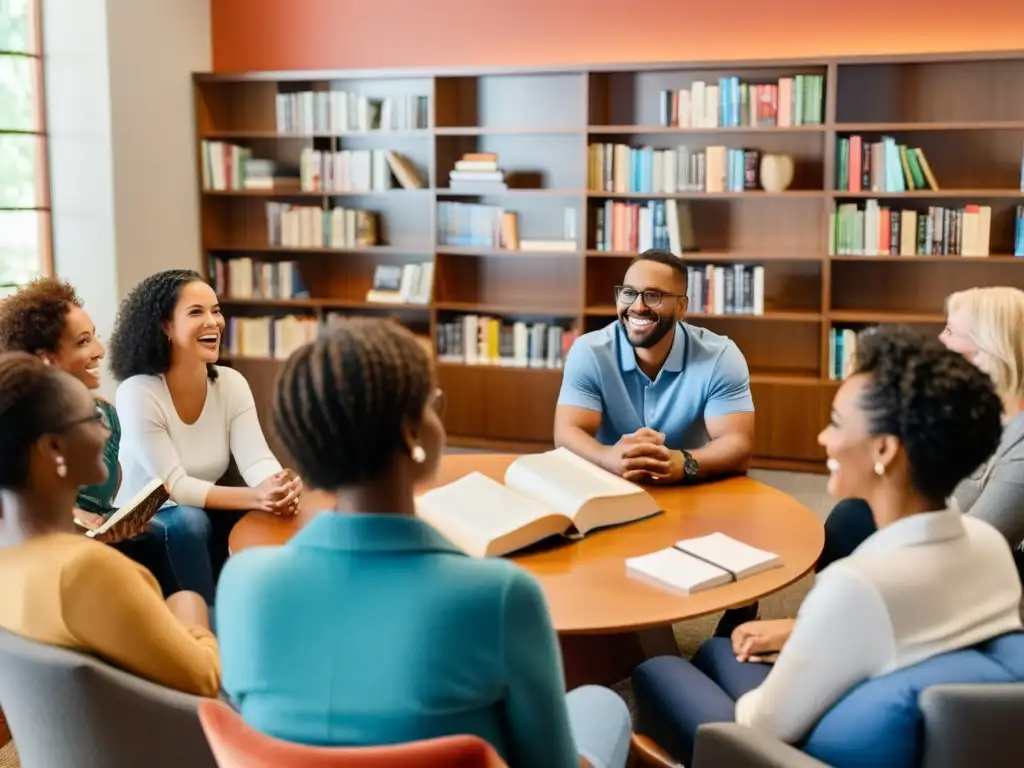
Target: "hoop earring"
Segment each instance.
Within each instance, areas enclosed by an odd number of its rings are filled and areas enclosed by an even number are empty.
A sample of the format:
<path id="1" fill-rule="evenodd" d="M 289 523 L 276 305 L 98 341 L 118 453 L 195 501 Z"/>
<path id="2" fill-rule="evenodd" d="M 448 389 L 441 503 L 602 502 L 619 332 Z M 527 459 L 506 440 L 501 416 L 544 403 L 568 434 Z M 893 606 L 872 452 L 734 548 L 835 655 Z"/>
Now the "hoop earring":
<path id="1" fill-rule="evenodd" d="M 874 465 L 874 471 L 876 475 L 880 477 L 884 476 L 885 472 L 885 466 L 880 462 L 876 462 Z"/>
<path id="2" fill-rule="evenodd" d="M 67 478 L 68 471 L 65 460 L 62 456 L 58 455 L 56 458 L 56 471 L 59 477 L 63 478 Z"/>
<path id="3" fill-rule="evenodd" d="M 414 463 L 422 464 L 426 461 L 427 455 L 425 450 L 421 445 L 417 444 L 411 450 L 410 455 Z"/>

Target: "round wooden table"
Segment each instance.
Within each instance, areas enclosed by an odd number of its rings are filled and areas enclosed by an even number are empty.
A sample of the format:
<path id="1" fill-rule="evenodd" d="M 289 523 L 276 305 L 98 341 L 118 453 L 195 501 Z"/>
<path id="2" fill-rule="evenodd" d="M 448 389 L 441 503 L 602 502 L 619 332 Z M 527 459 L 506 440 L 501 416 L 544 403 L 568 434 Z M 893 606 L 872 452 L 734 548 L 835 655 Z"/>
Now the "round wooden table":
<path id="1" fill-rule="evenodd" d="M 571 688 L 586 682 L 611 683 L 626 677 L 643 657 L 640 631 L 667 628 L 678 622 L 752 602 L 790 585 L 812 569 L 823 547 L 823 526 L 811 511 L 784 493 L 744 476 L 691 486 L 649 488 L 664 512 L 646 520 L 592 532 L 580 541 L 566 541 L 538 547 L 511 559 L 535 575 L 543 587 L 555 626 L 562 641 L 567 680 Z M 701 536 L 718 531 L 781 556 L 783 566 L 737 582 L 687 596 L 628 574 L 623 560 L 665 548 L 680 539 Z M 283 544 L 330 501 L 316 493 L 307 493 L 298 516 L 287 520 L 256 512 L 249 513 L 234 528 L 229 539 L 232 554 L 254 546 Z M 445 456 L 436 484 L 441 486 L 475 470 L 501 481 L 515 454 L 452 454 Z"/>

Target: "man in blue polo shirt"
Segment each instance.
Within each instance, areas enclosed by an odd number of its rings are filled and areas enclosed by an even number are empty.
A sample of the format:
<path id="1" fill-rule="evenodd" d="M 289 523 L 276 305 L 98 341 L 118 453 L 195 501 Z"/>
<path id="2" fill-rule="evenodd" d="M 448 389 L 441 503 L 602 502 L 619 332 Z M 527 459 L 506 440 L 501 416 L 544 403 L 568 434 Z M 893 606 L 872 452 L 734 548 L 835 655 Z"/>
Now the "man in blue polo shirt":
<path id="1" fill-rule="evenodd" d="M 628 480 L 661 484 L 686 482 L 711 476 L 744 471 L 749 463 L 754 437 L 754 414 L 747 363 L 734 341 L 683 322 L 687 306 L 687 274 L 684 262 L 669 252 L 649 249 L 632 261 L 621 284 L 615 290 L 618 319 L 602 329 L 584 335 L 577 339 L 567 355 L 554 423 L 554 442 Z"/>

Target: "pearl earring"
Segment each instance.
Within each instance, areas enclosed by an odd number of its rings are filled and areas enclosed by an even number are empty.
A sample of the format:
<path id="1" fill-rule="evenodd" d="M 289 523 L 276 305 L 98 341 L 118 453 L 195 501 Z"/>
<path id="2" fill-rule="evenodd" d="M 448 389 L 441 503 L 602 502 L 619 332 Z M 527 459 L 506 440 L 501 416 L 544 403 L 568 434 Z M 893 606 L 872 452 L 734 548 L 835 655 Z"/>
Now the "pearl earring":
<path id="1" fill-rule="evenodd" d="M 411 457 L 414 462 L 418 464 L 423 464 L 427 457 L 425 449 L 420 445 L 416 444 L 411 451 Z"/>
<path id="2" fill-rule="evenodd" d="M 56 471 L 59 477 L 64 478 L 66 477 L 68 472 L 65 460 L 62 456 L 58 455 L 56 458 Z"/>
<path id="3" fill-rule="evenodd" d="M 874 471 L 876 475 L 880 477 L 884 476 L 885 472 L 885 466 L 880 462 L 876 462 L 874 465 Z"/>

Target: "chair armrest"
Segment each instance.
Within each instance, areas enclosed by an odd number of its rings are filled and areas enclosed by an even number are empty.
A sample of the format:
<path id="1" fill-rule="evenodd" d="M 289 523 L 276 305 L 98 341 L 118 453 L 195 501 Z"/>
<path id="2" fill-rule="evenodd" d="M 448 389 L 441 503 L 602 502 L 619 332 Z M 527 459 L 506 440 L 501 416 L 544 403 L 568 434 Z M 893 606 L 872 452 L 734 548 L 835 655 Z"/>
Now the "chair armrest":
<path id="1" fill-rule="evenodd" d="M 713 768 L 726 765 L 730 768 L 828 768 L 825 764 L 768 734 L 732 723 L 714 723 L 699 726 L 697 733 L 693 764 L 694 768 Z"/>

